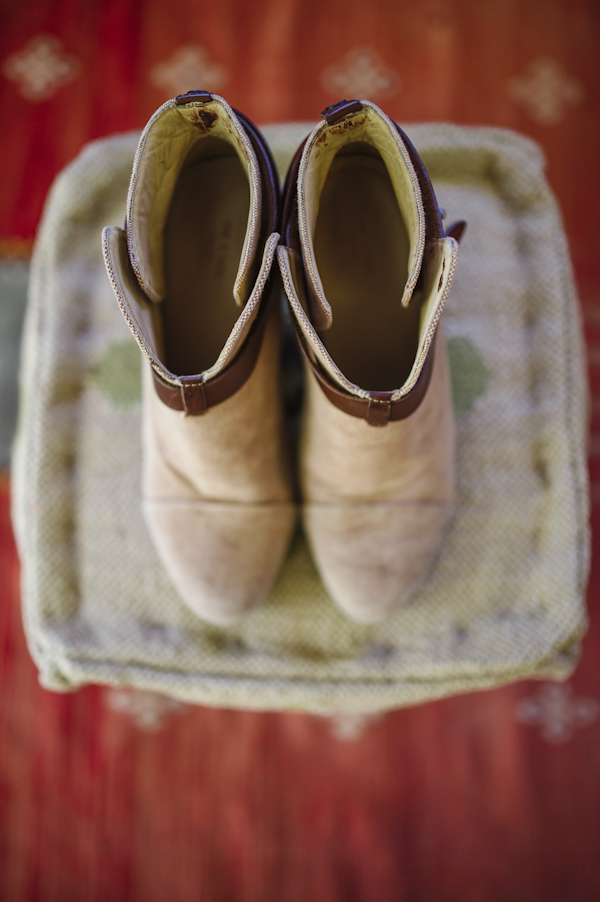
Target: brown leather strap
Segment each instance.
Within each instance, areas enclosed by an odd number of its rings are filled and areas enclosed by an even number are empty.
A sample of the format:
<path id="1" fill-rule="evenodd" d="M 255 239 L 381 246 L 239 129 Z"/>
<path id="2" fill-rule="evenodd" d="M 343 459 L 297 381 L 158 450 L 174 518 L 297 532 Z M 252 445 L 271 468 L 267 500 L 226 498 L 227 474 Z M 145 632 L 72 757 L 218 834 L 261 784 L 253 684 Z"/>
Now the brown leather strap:
<path id="1" fill-rule="evenodd" d="M 323 391 L 330 401 L 341 410 L 355 417 L 365 419 L 371 426 L 385 426 L 389 422 L 399 421 L 407 418 L 418 409 L 423 399 L 430 383 L 434 353 L 434 348 L 432 347 L 415 386 L 410 393 L 398 400 L 392 401 L 390 392 L 370 392 L 369 400 L 359 398 L 349 395 L 336 387 L 318 370 L 313 369 Z"/>
<path id="2" fill-rule="evenodd" d="M 385 426 L 389 422 L 399 421 L 408 418 L 420 405 L 428 388 L 432 373 L 436 339 L 433 342 L 416 384 L 410 392 L 399 400 L 392 400 L 392 392 L 369 392 L 369 399 L 360 398 L 352 395 L 333 384 L 307 350 L 304 337 L 293 316 L 293 324 L 303 356 L 309 365 L 317 380 L 320 387 L 330 402 L 343 412 L 355 417 L 365 419 L 371 426 Z"/>
<path id="3" fill-rule="evenodd" d="M 304 357 L 310 366 L 323 392 L 334 405 L 347 414 L 365 419 L 372 426 L 383 426 L 390 422 L 406 419 L 418 408 L 426 393 L 432 374 L 437 333 L 415 386 L 410 392 L 401 399 L 392 402 L 391 392 L 370 392 L 370 400 L 362 399 L 350 395 L 334 385 L 307 351 L 304 337 L 297 324 L 296 317 L 292 318 L 298 341 Z M 451 224 L 446 231 L 446 237 L 452 237 L 459 243 L 468 224 L 462 220 Z"/>
<path id="4" fill-rule="evenodd" d="M 451 223 L 445 231 L 445 236 L 454 238 L 459 244 L 461 240 L 467 227 L 467 223 L 463 220 L 459 220 Z"/>
<path id="5" fill-rule="evenodd" d="M 267 285 L 260 308 L 241 349 L 231 364 L 213 379 L 204 382 L 201 376 L 180 377 L 181 385 L 174 385 L 166 381 L 153 369 L 154 386 L 161 401 L 172 409 L 183 412 L 187 415 L 200 415 L 231 397 L 243 386 L 254 370 L 261 347 L 274 295 L 278 293 L 274 289 L 275 278 L 271 276 Z"/>

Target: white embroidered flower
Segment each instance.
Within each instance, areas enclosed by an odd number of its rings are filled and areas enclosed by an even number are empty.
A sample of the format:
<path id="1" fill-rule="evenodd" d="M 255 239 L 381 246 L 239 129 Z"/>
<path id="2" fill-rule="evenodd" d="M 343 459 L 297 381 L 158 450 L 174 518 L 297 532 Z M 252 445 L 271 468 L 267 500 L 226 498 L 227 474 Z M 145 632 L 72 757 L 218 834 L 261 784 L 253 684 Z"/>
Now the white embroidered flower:
<path id="1" fill-rule="evenodd" d="M 58 88 L 74 79 L 79 72 L 80 64 L 78 60 L 64 51 L 61 40 L 51 35 L 38 35 L 30 40 L 24 48 L 8 57 L 4 62 L 2 70 L 7 79 L 16 83 L 18 91 L 24 99 L 34 102 L 45 100 L 54 95 Z"/>
<path id="2" fill-rule="evenodd" d="M 330 715 L 326 715 L 329 721 L 331 734 L 335 739 L 345 742 L 357 741 L 364 735 L 368 728 L 376 722 L 381 719 L 381 715 L 351 712 L 337 712 Z"/>
<path id="3" fill-rule="evenodd" d="M 157 693 L 129 688 L 111 688 L 105 691 L 105 700 L 108 707 L 129 717 L 139 729 L 149 732 L 154 732 L 163 728 L 172 714 L 181 714 L 186 706 L 182 703 L 167 696 Z"/>
<path id="4" fill-rule="evenodd" d="M 599 707 L 597 700 L 589 698 L 572 699 L 569 685 L 553 684 L 546 684 L 538 696 L 526 698 L 519 702 L 516 709 L 517 719 L 525 724 L 542 726 L 542 736 L 547 740 L 554 743 L 560 743 L 569 739 L 577 727 L 585 726 L 593 722 L 598 715 Z"/>
<path id="5" fill-rule="evenodd" d="M 339 98 L 356 99 L 372 99 L 376 97 L 391 96 L 399 91 L 402 82 L 396 72 L 386 67 L 376 52 L 367 48 L 354 48 L 345 55 L 343 62 L 339 65 L 332 65 L 323 72 L 321 81 L 325 90 Z"/>
<path id="6" fill-rule="evenodd" d="M 211 62 L 208 51 L 200 45 L 184 45 L 177 49 L 170 58 L 157 64 L 150 70 L 149 77 L 151 82 L 158 87 L 164 89 L 169 96 L 180 94 L 195 89 L 214 91 L 220 90 L 228 81 L 228 74 L 225 67 L 217 63 Z"/>
<path id="7" fill-rule="evenodd" d="M 533 120 L 543 125 L 555 125 L 563 119 L 568 108 L 581 103 L 584 96 L 584 90 L 581 84 L 567 75 L 558 61 L 547 58 L 541 58 L 532 62 L 526 75 L 513 78 L 509 80 L 507 88 L 510 97 L 525 108 Z"/>

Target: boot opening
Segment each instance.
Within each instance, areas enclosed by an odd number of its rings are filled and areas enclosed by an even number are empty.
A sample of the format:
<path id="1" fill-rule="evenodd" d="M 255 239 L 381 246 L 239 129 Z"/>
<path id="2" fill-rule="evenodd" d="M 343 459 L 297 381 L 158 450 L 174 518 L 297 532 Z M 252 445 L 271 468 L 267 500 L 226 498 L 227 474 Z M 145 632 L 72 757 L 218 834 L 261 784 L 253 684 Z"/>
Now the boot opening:
<path id="1" fill-rule="evenodd" d="M 250 204 L 250 189 L 248 177 L 233 146 L 222 139 L 208 136 L 195 143 L 188 152 L 174 188 L 163 233 L 166 294 L 161 306 L 162 311 L 165 363 L 171 371 L 180 375 L 195 375 L 207 369 L 215 363 L 240 313 L 232 295 L 245 240 Z"/>
<path id="2" fill-rule="evenodd" d="M 369 391 L 393 391 L 405 383 L 413 366 L 418 348 L 421 314 L 418 292 L 414 294 L 407 308 L 402 305 L 401 300 L 410 270 L 410 239 L 388 170 L 378 150 L 370 144 L 356 141 L 345 145 L 334 157 L 321 191 L 313 241 L 315 260 L 325 295 L 332 309 L 333 323 L 321 336 L 323 343 L 340 369 L 351 382 Z"/>

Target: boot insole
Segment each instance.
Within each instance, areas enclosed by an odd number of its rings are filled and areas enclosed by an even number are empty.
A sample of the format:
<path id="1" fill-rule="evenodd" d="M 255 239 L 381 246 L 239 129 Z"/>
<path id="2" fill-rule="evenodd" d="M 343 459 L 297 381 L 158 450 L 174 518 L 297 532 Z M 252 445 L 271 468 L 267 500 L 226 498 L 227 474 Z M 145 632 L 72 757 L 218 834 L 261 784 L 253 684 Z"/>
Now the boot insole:
<path id="1" fill-rule="evenodd" d="M 236 155 L 221 155 L 197 160 L 183 168 L 175 187 L 164 232 L 165 272 L 167 291 L 162 307 L 165 360 L 167 367 L 177 375 L 197 375 L 215 363 L 240 313 L 233 296 L 233 288 L 239 265 L 246 231 L 250 199 L 248 179 Z"/>
<path id="2" fill-rule="evenodd" d="M 410 372 L 416 354 L 419 334 L 420 306 L 414 296 L 408 308 L 402 307 L 401 299 L 408 276 L 409 239 L 388 172 L 382 159 L 362 153 L 347 153 L 334 159 L 323 187 L 314 237 L 315 258 L 326 297 L 332 308 L 333 325 L 319 335 L 337 365 L 349 380 L 365 390 L 390 391 L 402 387 Z"/>

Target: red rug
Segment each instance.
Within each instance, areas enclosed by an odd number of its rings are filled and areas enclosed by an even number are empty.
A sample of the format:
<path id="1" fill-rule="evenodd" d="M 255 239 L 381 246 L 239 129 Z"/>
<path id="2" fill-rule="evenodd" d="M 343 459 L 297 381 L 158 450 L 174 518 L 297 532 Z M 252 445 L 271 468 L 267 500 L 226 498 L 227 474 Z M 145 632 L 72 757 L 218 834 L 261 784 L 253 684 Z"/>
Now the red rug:
<path id="1" fill-rule="evenodd" d="M 567 685 L 525 683 L 389 714 L 352 739 L 353 724 L 299 715 L 256 714 L 171 705 L 155 697 L 139 697 L 94 687 L 64 697 L 41 690 L 22 633 L 18 592 L 18 567 L 9 520 L 8 483 L 0 489 L 0 897 L 7 902 L 306 902 L 567 902 L 596 902 L 600 897 L 600 614 L 597 601 L 600 573 L 595 552 L 589 591 L 591 622 L 580 666 Z M 19 5 L 5 1 L 0 7 L 0 106 L 4 178 L 0 186 L 0 247 L 5 257 L 27 254 L 52 177 L 92 138 L 141 126 L 164 99 L 190 87 L 215 89 L 258 122 L 316 118 L 321 108 L 343 96 L 370 96 L 402 123 L 439 119 L 510 127 L 528 134 L 542 145 L 548 158 L 548 176 L 562 207 L 582 301 L 593 395 L 600 389 L 600 257 L 596 248 L 600 203 L 599 154 L 600 14 L 594 0 L 425 0 L 401 4 L 387 0 L 282 0 L 210 2 L 139 0 L 30 0 Z M 590 467 L 593 504 L 600 502 L 600 404 L 592 400 Z"/>

